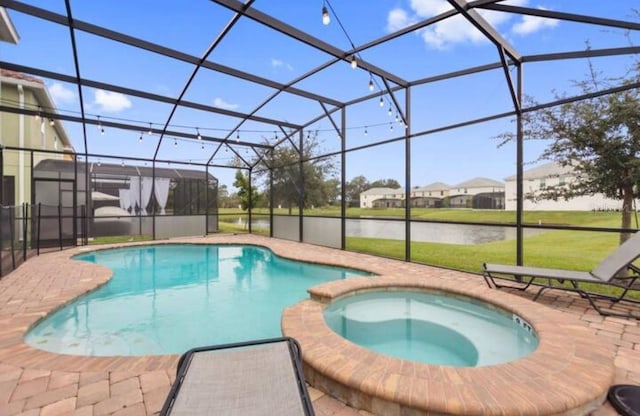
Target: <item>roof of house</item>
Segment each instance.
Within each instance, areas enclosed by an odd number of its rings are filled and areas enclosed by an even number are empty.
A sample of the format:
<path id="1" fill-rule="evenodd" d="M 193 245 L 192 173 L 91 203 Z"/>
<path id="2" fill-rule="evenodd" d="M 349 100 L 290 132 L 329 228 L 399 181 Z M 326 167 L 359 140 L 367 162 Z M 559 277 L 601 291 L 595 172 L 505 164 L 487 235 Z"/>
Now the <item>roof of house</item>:
<path id="1" fill-rule="evenodd" d="M 480 177 L 477 177 L 472 179 L 462 182 L 451 187 L 452 188 L 470 188 L 491 187 L 500 187 L 504 188 L 504 183 L 492 179 Z"/>
<path id="2" fill-rule="evenodd" d="M 43 111 L 51 113 L 56 113 L 56 107 L 49 93 L 43 80 L 35 77 L 4 69 L 0 69 L 0 79 L 2 84 L 10 84 L 21 85 L 25 88 L 31 90 L 35 96 Z M 63 146 L 69 150 L 75 152 L 71 143 L 68 135 L 63 125 L 60 120 L 54 119 L 54 127 Z"/>
<path id="3" fill-rule="evenodd" d="M 166 168 L 156 167 L 155 170 L 150 166 L 126 165 L 98 162 L 89 162 L 89 171 L 96 179 L 117 176 L 125 178 L 131 176 L 152 177 L 155 173 L 155 177 L 160 178 L 191 179 L 203 179 L 206 177 L 210 180 L 216 180 L 215 176 L 203 170 L 176 168 Z M 42 159 L 34 168 L 36 177 L 39 172 L 61 172 L 74 173 L 74 161 L 59 159 Z M 77 165 L 78 173 L 83 174 L 86 168 L 86 163 L 78 161 Z"/>
<path id="4" fill-rule="evenodd" d="M 557 162 L 549 162 L 531 169 L 529 169 L 523 172 L 523 180 L 530 180 L 561 176 L 571 174 L 573 169 L 569 166 L 562 166 Z M 505 178 L 505 181 L 516 181 L 516 174 Z"/>
<path id="5" fill-rule="evenodd" d="M 371 188 L 361 193 L 361 195 L 388 195 L 402 193 L 404 192 L 402 188 L 395 188 L 397 189 L 382 187 L 377 187 L 375 188 Z"/>
<path id="6" fill-rule="evenodd" d="M 415 188 L 416 191 L 435 191 L 448 190 L 452 187 L 451 186 L 442 182 L 436 182 L 429 184 L 422 187 Z"/>
<path id="7" fill-rule="evenodd" d="M 0 41 L 2 41 L 14 44 L 18 44 L 19 40 L 19 35 L 8 14 L 4 7 L 0 7 Z"/>

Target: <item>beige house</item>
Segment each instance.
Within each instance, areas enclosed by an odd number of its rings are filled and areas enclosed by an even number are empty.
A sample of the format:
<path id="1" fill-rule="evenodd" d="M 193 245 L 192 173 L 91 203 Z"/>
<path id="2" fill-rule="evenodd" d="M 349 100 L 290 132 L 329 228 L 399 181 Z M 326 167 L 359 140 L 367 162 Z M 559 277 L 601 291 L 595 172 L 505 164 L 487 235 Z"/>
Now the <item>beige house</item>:
<path id="1" fill-rule="evenodd" d="M 402 207 L 404 206 L 405 194 L 402 188 L 396 188 L 398 189 L 379 187 L 381 188 L 372 188 L 360 194 L 360 208 L 391 208 Z"/>
<path id="2" fill-rule="evenodd" d="M 575 178 L 571 167 L 564 167 L 556 162 L 551 162 L 536 167 L 523 172 L 523 190 L 524 196 L 523 211 L 585 211 L 614 210 L 621 209 L 622 202 L 608 198 L 601 194 L 588 195 L 572 198 L 568 200 L 560 199 L 556 201 L 552 200 L 535 200 L 535 195 L 545 188 L 565 185 L 571 183 Z M 516 194 L 516 175 L 505 178 L 506 210 L 516 210 L 517 203 Z"/>
<path id="3" fill-rule="evenodd" d="M 411 190 L 411 207 L 434 208 L 439 208 L 443 206 L 443 202 L 449 195 L 450 185 L 440 182 L 435 182 L 422 187 L 418 187 Z"/>
<path id="4" fill-rule="evenodd" d="M 70 159 L 74 151 L 64 127 L 58 120 L 48 119 L 37 113 L 33 115 L 22 114 L 5 111 L 0 114 L 0 144 L 2 148 L 2 205 L 19 205 L 25 202 L 31 202 L 31 167 L 37 165 L 42 159 Z M 55 106 L 46 88 L 44 82 L 40 79 L 0 68 L 0 98 L 2 105 L 20 110 L 31 110 L 55 113 Z M 15 149 L 52 150 L 64 151 L 68 155 L 37 152 L 33 151 L 33 158 L 30 151 L 20 151 Z"/>
<path id="5" fill-rule="evenodd" d="M 449 207 L 454 208 L 498 209 L 504 209 L 504 203 L 505 187 L 504 183 L 488 178 L 477 177 L 452 186 L 449 191 Z"/>

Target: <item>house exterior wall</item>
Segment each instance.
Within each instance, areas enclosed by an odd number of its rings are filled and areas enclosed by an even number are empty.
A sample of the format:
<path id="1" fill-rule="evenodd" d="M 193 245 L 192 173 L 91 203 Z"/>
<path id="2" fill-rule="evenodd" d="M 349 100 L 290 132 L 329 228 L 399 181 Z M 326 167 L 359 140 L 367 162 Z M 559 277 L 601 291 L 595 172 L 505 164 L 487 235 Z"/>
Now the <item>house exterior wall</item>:
<path id="1" fill-rule="evenodd" d="M 542 188 L 552 186 L 557 186 L 564 181 L 566 183 L 572 180 L 572 176 L 558 177 L 524 180 L 524 190 L 525 198 L 523 204 L 523 211 L 583 211 L 620 210 L 623 202 L 607 198 L 601 194 L 586 196 L 580 196 L 568 200 L 560 199 L 556 201 L 552 200 L 545 200 L 533 201 L 526 198 L 527 195 L 538 192 Z M 515 211 L 517 206 L 516 191 L 516 180 L 508 180 L 505 185 L 505 210 L 511 210 Z"/>
<path id="2" fill-rule="evenodd" d="M 399 202 L 393 205 L 402 205 L 404 200 L 404 193 L 400 190 L 396 193 L 382 193 L 378 194 L 374 193 L 368 193 L 364 192 L 360 194 L 360 208 L 369 208 L 378 207 L 379 204 L 375 204 L 375 200 L 386 200 L 384 201 L 392 200 L 396 200 Z"/>
<path id="3" fill-rule="evenodd" d="M 46 119 L 29 115 L 1 112 L 0 117 L 0 145 L 5 146 L 49 150 L 62 150 L 62 142 L 58 138 L 56 128 L 50 125 Z M 3 176 L 10 176 L 14 178 L 15 191 L 13 200 L 16 205 L 26 202 L 31 203 L 31 152 L 4 149 L 2 153 L 3 161 Z M 2 80 L 0 91 L 3 101 L 8 103 L 19 108 L 21 99 L 18 84 L 13 83 Z M 30 87 L 22 85 L 24 108 L 33 109 L 45 105 L 40 103 Z M 34 166 L 41 160 L 46 158 L 53 159 L 71 158 L 71 155 L 34 153 L 33 158 Z M 22 143 L 20 138 L 22 127 Z"/>

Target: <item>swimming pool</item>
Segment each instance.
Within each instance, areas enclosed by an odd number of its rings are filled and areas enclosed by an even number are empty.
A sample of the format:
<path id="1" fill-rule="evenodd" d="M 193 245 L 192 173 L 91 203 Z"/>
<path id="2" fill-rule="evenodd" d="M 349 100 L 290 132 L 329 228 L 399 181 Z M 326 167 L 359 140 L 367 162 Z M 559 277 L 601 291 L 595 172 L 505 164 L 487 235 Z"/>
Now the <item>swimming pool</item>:
<path id="1" fill-rule="evenodd" d="M 25 336 L 25 343 L 40 349 L 67 354 L 103 356 L 126 356 L 182 353 L 191 347 L 280 336 L 280 320 L 282 309 L 306 297 L 308 288 L 327 281 L 370 274 L 362 271 L 289 260 L 279 257 L 267 249 L 258 246 L 226 245 L 168 244 L 102 250 L 76 256 L 75 259 L 104 265 L 113 271 L 113 278 L 102 287 L 77 299 L 47 317 L 32 328 Z"/>
<path id="2" fill-rule="evenodd" d="M 522 318 L 512 313 L 488 307 L 485 303 L 442 293 L 434 293 L 411 291 L 379 291 L 353 295 L 331 303 L 324 311 L 325 321 L 332 330 L 348 340 L 377 352 L 399 358 L 431 364 L 465 367 L 476 367 L 504 363 L 523 357 L 534 351 L 538 344 L 537 335 L 531 326 Z"/>

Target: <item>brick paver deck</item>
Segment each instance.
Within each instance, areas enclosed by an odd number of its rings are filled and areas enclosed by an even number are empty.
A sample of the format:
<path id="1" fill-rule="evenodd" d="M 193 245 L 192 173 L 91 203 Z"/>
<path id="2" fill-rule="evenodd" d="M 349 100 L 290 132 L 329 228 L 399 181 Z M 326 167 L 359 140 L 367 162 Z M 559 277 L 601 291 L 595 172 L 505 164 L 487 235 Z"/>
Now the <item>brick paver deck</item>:
<path id="1" fill-rule="evenodd" d="M 61 355 L 38 350 L 23 343 L 23 335 L 37 320 L 80 295 L 105 283 L 110 277 L 110 271 L 98 265 L 70 260 L 71 256 L 88 248 L 76 248 L 47 254 L 31 259 L 0 281 L 0 415 L 153 415 L 158 413 L 174 379 L 178 356 L 130 357 L 86 357 Z M 221 236 L 203 238 L 171 240 L 171 242 L 234 243 L 246 243 L 263 245 L 282 255 L 303 260 L 362 268 L 384 275 L 403 275 L 463 282 L 468 285 L 484 285 L 480 276 L 326 248 L 251 235 Z M 640 384 L 640 326 L 638 320 L 602 317 L 595 313 L 583 299 L 564 292 L 548 291 L 538 302 L 556 309 L 560 315 L 566 314 L 598 337 L 602 344 L 613 347 L 615 370 L 614 383 Z M 344 416 L 369 414 L 364 411 L 355 410 L 311 387 L 310 391 L 316 412 L 320 416 Z M 606 403 L 594 412 L 599 416 L 614 415 L 612 408 Z M 517 293 L 524 297 L 531 297 L 530 293 Z"/>

